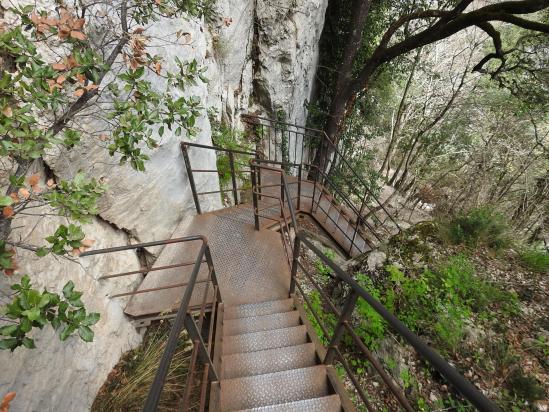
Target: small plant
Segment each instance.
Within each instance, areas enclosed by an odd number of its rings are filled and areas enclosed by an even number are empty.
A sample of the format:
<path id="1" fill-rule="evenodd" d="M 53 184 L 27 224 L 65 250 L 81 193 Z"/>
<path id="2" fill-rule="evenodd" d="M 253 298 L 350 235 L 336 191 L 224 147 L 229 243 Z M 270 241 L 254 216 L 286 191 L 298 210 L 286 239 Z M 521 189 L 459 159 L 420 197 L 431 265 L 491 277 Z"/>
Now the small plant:
<path id="1" fill-rule="evenodd" d="M 253 151 L 253 147 L 252 143 L 248 141 L 246 133 L 237 130 L 218 121 L 214 117 L 215 113 L 210 111 L 209 116 L 212 129 L 212 141 L 214 145 L 225 149 L 245 151 L 249 152 Z M 217 154 L 217 168 L 221 186 L 224 187 L 230 184 L 232 179 L 230 160 L 228 153 L 220 150 Z M 250 181 L 250 175 L 243 171 L 248 168 L 248 164 L 250 156 L 235 153 L 233 165 L 237 179 L 245 185 Z"/>
<path id="2" fill-rule="evenodd" d="M 356 307 L 356 312 L 360 321 L 358 325 L 354 328 L 357 333 L 365 342 L 368 347 L 375 347 L 379 340 L 384 337 L 387 325 L 381 316 L 363 299 L 358 299 Z M 381 293 L 374 285 L 372 280 L 366 275 L 358 272 L 355 276 L 358 283 L 370 294 L 376 299 L 381 300 Z"/>
<path id="3" fill-rule="evenodd" d="M 314 263 L 316 269 L 319 274 L 323 276 L 332 276 L 332 269 L 327 265 L 320 259 L 316 259 Z M 335 252 L 331 249 L 325 249 L 323 253 L 327 256 L 326 257 L 333 261 L 334 260 L 336 256 Z"/>
<path id="4" fill-rule="evenodd" d="M 522 265 L 527 268 L 535 272 L 542 273 L 549 273 L 549 253 L 545 250 L 540 250 L 532 248 L 526 248 L 520 252 L 520 256 Z"/>
<path id="5" fill-rule="evenodd" d="M 319 337 L 323 344 L 327 345 L 333 335 L 337 321 L 336 316 L 332 313 L 325 311 L 319 291 L 314 290 L 307 296 L 311 305 L 305 304 L 307 316 L 313 327 L 318 337 Z M 327 330 L 328 336 L 325 335 L 319 323 L 315 317 L 315 315 L 319 318 L 321 323 Z"/>
<path id="6" fill-rule="evenodd" d="M 446 222 L 443 222 L 439 225 L 441 237 L 453 244 L 464 244 L 470 247 L 476 247 L 479 245 L 484 245 L 495 250 L 499 250 L 509 246 L 510 242 L 508 235 L 508 227 L 503 216 L 489 208 L 475 208 L 466 213 L 460 214 Z"/>
<path id="7" fill-rule="evenodd" d="M 514 374 L 510 377 L 509 384 L 512 389 L 512 391 L 516 396 L 529 402 L 533 402 L 537 400 L 545 399 L 545 389 L 540 384 L 536 378 L 530 375 L 526 375 L 521 369 L 517 369 Z"/>
<path id="8" fill-rule="evenodd" d="M 0 327 L 0 334 L 2 338 L 0 342 L 0 349 L 8 349 L 12 351 L 21 346 L 31 349 L 35 347 L 35 341 L 27 335 L 34 328 L 42 328 L 49 323 L 56 330 L 60 330 L 59 337 L 63 342 L 77 330 L 81 339 L 87 342 L 93 341 L 94 333 L 90 327 L 97 323 L 100 317 L 98 313 L 87 313 L 81 300 L 82 292 L 74 291 L 74 283 L 70 281 L 66 283 L 62 291 L 63 296 L 46 291 L 40 292 L 31 286 L 30 278 L 25 274 L 19 284 L 12 284 L 11 289 L 15 291 L 13 301 L 4 308 L 5 320 L 10 324 Z"/>

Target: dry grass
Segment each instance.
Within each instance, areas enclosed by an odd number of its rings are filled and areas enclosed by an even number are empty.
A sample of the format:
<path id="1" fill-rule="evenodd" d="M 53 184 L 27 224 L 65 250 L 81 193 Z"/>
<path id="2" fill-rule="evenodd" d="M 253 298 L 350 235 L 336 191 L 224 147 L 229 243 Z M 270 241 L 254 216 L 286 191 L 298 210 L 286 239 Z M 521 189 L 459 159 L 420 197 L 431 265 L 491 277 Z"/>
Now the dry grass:
<path id="1" fill-rule="evenodd" d="M 141 346 L 125 354 L 110 374 L 107 380 L 99 392 L 91 408 L 92 412 L 126 412 L 141 411 L 142 409 L 165 347 L 171 324 L 165 323 L 150 326 Z M 171 411 L 180 409 L 181 403 L 184 393 L 192 350 L 192 345 L 184 331 L 180 338 L 180 343 L 172 361 L 168 376 L 163 389 L 158 411 Z M 199 384 L 200 373 L 195 372 L 195 385 Z"/>

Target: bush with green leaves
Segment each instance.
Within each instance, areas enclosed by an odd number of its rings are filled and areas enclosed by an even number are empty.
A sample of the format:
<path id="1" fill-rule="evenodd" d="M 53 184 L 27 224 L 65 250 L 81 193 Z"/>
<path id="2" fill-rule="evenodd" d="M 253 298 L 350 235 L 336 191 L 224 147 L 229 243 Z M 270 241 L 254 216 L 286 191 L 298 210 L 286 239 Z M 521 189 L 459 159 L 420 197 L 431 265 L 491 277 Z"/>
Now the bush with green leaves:
<path id="1" fill-rule="evenodd" d="M 504 217 L 490 208 L 483 207 L 470 210 L 465 213 L 461 213 L 445 222 L 441 222 L 439 225 L 441 237 L 453 244 L 464 244 L 470 247 L 476 247 L 479 245 L 484 245 L 493 249 L 499 250 L 510 245 L 511 241 L 508 233 L 509 229 Z"/>
<path id="2" fill-rule="evenodd" d="M 8 324 L 0 327 L 0 349 L 8 349 L 12 351 L 21 346 L 31 349 L 35 347 L 34 339 L 29 335 L 33 328 L 41 329 L 49 323 L 58 332 L 60 340 L 64 341 L 76 332 L 85 343 L 93 341 L 94 333 L 91 327 L 98 322 L 100 317 L 99 313 L 87 313 L 81 300 L 82 292 L 74 290 L 75 284 L 71 281 L 67 282 L 63 288 L 62 296 L 45 290 L 41 292 L 32 288 L 30 278 L 26 275 L 22 277 L 20 283 L 12 284 L 11 288 L 14 292 L 12 301 L 2 309 L 1 317 L 6 319 Z"/>
<path id="3" fill-rule="evenodd" d="M 16 248 L 34 251 L 39 257 L 51 253 L 66 258 L 91 245 L 79 223 L 89 223 L 91 217 L 98 214 L 97 202 L 107 188 L 79 171 L 71 180 L 58 180 L 46 170 L 29 176 L 33 165 L 39 165 L 48 150 L 77 150 L 82 142 L 94 142 L 105 147 L 108 153 L 139 171 L 143 171 L 150 151 L 157 146 L 157 136 L 162 137 L 167 127 L 178 137 L 184 133 L 191 138 L 197 133 L 196 122 L 202 111 L 200 99 L 194 96 L 183 96 L 185 91 L 201 82 L 206 82 L 205 69 L 195 60 L 185 62 L 177 58 L 167 66 L 176 68 L 172 71 L 163 70 L 163 59 L 147 50 L 151 38 L 146 33 L 149 26 L 163 18 L 213 18 L 213 0 L 164 0 L 160 2 L 136 1 L 129 8 L 127 2 L 114 3 L 103 0 L 84 6 L 77 1 L 60 4 L 53 10 L 47 10 L 38 5 L 14 6 L 4 11 L 5 23 L 0 33 L 0 52 L 4 69 L 0 76 L 0 156 L 4 159 L 1 174 L 9 178 L 8 190 L 0 196 L 0 270 L 11 277 L 17 269 Z M 56 326 L 59 319 L 65 327 L 61 333 L 64 338 L 77 329 L 83 339 L 89 340 L 93 317 L 88 318 L 83 307 L 64 307 L 73 295 L 57 298 L 47 291 L 39 292 L 24 285 L 18 293 L 23 306 L 30 289 L 33 300 L 40 295 L 44 318 Z M 45 239 L 45 244 L 32 245 L 10 240 L 12 223 L 20 214 L 33 216 L 37 220 L 57 214 L 68 220 Z M 16 330 L 8 323 L 9 340 L 2 345 L 12 345 L 32 347 L 20 327 Z M 173 39 L 163 38 L 164 45 L 171 41 L 181 47 L 181 33 L 173 33 Z M 152 80 L 155 76 L 165 80 L 165 88 L 154 88 Z M 120 20 L 105 24 L 104 9 Z M 81 125 L 107 124 L 107 129 L 93 130 Z M 30 322 L 30 328 L 44 325 L 42 317 Z M 22 328 L 27 330 L 29 322 L 25 319 Z"/>
<path id="4" fill-rule="evenodd" d="M 412 330 L 418 332 L 430 331 L 437 341 L 437 347 L 443 351 L 455 352 L 463 337 L 466 321 L 475 315 L 482 319 L 496 320 L 496 316 L 493 312 L 497 308 L 500 317 L 502 313 L 512 316 L 518 312 L 518 300 L 516 294 L 504 290 L 482 279 L 477 273 L 471 261 L 462 254 L 452 257 L 434 269 L 427 269 L 419 274 L 407 274 L 394 265 L 385 266 L 386 275 L 382 281 L 375 282 L 367 275 L 360 273 L 355 274 L 358 283 L 370 294 L 380 302 Z M 386 334 L 387 323 L 363 300 L 359 299 L 356 310 L 358 322 L 355 326 L 355 330 L 367 344 L 375 346 Z"/>
<path id="5" fill-rule="evenodd" d="M 310 321 L 317 335 L 323 344 L 327 345 L 333 335 L 337 323 L 337 319 L 335 315 L 325 308 L 321 295 L 317 290 L 312 290 L 308 295 L 309 302 L 304 305 L 308 320 Z M 323 332 L 323 328 L 325 328 L 328 335 Z"/>
<path id="6" fill-rule="evenodd" d="M 323 276 L 332 276 L 333 271 L 332 270 L 328 265 L 324 264 L 324 263 L 321 259 L 317 258 L 314 263 L 317 273 Z M 333 261 L 335 259 L 336 255 L 335 251 L 331 249 L 325 249 L 324 251 L 324 255 L 328 258 Z"/>
<path id="7" fill-rule="evenodd" d="M 246 133 L 235 129 L 216 119 L 216 113 L 210 110 L 209 116 L 212 129 L 212 141 L 215 146 L 226 149 L 249 152 L 253 152 L 254 148 Z M 228 153 L 223 151 L 217 151 L 217 168 L 221 186 L 226 186 L 230 184 L 232 179 L 230 160 Z M 250 180 L 250 174 L 243 171 L 250 168 L 248 166 L 251 155 L 234 154 L 234 167 L 236 178 L 245 186 Z"/>
<path id="8" fill-rule="evenodd" d="M 549 273 L 549 252 L 546 250 L 536 249 L 532 247 L 527 247 L 520 251 L 520 257 L 522 265 L 526 268 L 535 272 L 542 273 Z"/>

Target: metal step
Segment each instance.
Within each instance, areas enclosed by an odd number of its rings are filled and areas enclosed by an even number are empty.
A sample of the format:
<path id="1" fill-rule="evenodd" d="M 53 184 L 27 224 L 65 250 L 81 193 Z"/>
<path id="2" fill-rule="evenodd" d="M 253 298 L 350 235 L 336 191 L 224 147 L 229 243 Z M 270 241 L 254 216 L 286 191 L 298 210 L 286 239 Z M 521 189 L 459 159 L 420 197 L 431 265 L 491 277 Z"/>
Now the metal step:
<path id="1" fill-rule="evenodd" d="M 275 313 L 292 311 L 294 308 L 294 304 L 293 299 L 289 298 L 287 299 L 249 304 L 225 307 L 225 319 L 231 319 L 248 317 L 266 315 Z"/>
<path id="2" fill-rule="evenodd" d="M 238 353 L 259 351 L 274 348 L 303 344 L 307 342 L 307 334 L 305 325 L 301 325 L 292 327 L 267 331 L 249 333 L 245 334 L 224 337 L 222 346 L 224 355 Z"/>
<path id="3" fill-rule="evenodd" d="M 339 412 L 342 410 L 339 395 L 332 395 L 328 396 L 310 399 L 292 402 L 274 405 L 265 406 L 243 410 L 237 412 Z"/>
<path id="4" fill-rule="evenodd" d="M 224 320 L 223 331 L 223 336 L 228 336 L 275 329 L 279 329 L 300 325 L 299 314 L 296 310 L 290 312 L 278 313 L 260 316 L 256 316 L 243 318 Z"/>
<path id="5" fill-rule="evenodd" d="M 325 365 L 319 365 L 311 367 L 248 377 L 220 380 L 220 411 L 232 411 L 285 403 L 321 397 L 328 395 L 328 383 Z"/>
<path id="6" fill-rule="evenodd" d="M 312 366 L 316 364 L 316 355 L 313 342 L 305 344 L 271 349 L 260 351 L 226 355 L 222 357 L 221 365 L 222 367 L 222 378 L 227 379 L 264 374 Z"/>

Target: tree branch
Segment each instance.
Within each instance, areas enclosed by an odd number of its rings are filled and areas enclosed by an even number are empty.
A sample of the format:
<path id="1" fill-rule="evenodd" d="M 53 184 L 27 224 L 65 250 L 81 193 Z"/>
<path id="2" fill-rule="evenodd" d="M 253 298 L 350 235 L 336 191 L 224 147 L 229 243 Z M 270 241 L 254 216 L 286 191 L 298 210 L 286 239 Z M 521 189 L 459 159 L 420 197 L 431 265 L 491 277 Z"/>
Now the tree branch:
<path id="1" fill-rule="evenodd" d="M 48 129 L 48 133 L 55 135 L 60 132 L 73 117 L 77 113 L 85 106 L 88 101 L 98 94 L 98 88 L 90 91 L 86 91 L 82 96 L 77 99 L 61 117 L 56 120 L 52 126 Z M 99 74 L 98 84 L 100 84 L 105 76 L 108 72 L 118 56 L 122 51 L 129 39 L 127 20 L 127 4 L 124 0 L 121 5 L 121 20 L 122 34 L 116 45 L 111 52 L 105 63 L 106 68 Z"/>

